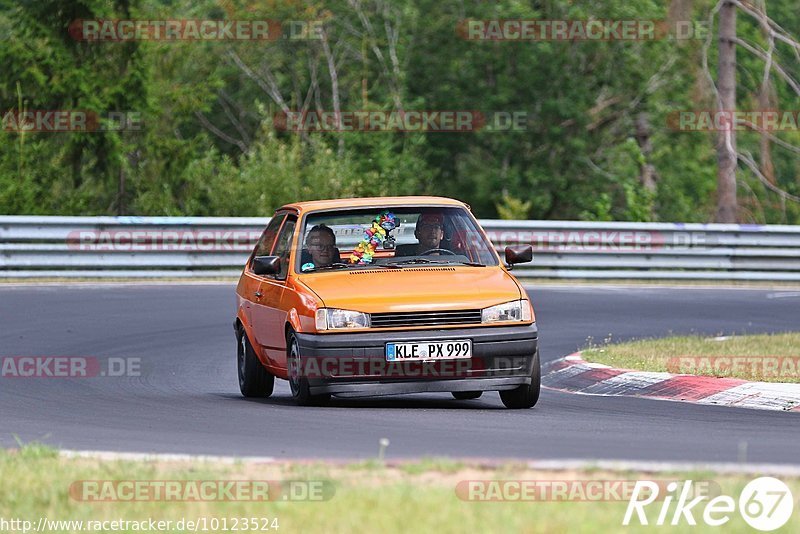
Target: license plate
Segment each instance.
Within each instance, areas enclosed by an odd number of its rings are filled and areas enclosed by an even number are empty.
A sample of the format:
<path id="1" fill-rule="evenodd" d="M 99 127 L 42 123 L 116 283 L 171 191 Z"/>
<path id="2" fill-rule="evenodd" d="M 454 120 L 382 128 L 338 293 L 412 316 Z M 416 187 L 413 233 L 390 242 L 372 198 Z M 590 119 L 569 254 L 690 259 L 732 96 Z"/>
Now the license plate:
<path id="1" fill-rule="evenodd" d="M 429 342 L 425 341 L 410 343 L 386 343 L 386 360 L 390 362 L 404 361 L 427 360 L 458 359 L 472 357 L 472 347 L 471 340 L 451 340 L 443 341 Z"/>

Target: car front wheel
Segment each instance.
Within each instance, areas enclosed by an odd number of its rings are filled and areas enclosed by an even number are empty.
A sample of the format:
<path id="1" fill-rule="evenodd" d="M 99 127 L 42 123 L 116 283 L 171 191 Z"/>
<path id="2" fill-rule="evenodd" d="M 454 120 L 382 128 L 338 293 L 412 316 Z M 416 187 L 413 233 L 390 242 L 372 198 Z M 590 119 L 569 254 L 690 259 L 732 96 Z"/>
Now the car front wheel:
<path id="1" fill-rule="evenodd" d="M 264 398 L 268 397 L 272 394 L 274 387 L 274 376 L 266 370 L 258 359 L 248 339 L 246 332 L 242 329 L 237 337 L 237 366 L 240 391 L 244 397 Z"/>
<path id="2" fill-rule="evenodd" d="M 287 339 L 287 357 L 289 384 L 293 398 L 298 405 L 303 406 L 318 406 L 327 403 L 330 399 L 330 394 L 325 394 L 311 395 L 307 377 L 303 376 L 302 367 L 302 363 L 299 346 L 296 337 L 291 331 Z"/>
<path id="3" fill-rule="evenodd" d="M 541 369 L 538 348 L 534 356 L 531 384 L 524 384 L 514 389 L 501 391 L 499 392 L 502 401 L 505 406 L 510 409 L 525 409 L 535 406 L 539 398 L 541 382 Z"/>

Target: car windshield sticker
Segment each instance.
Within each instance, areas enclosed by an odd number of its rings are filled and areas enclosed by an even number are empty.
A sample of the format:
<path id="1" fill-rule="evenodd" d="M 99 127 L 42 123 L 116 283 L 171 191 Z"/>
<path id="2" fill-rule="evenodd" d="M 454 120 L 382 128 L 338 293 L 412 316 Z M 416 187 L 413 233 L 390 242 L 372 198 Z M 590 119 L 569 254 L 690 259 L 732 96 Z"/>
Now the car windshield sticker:
<path id="1" fill-rule="evenodd" d="M 374 219 L 370 227 L 365 230 L 362 240 L 358 244 L 352 252 L 349 258 L 350 263 L 355 264 L 368 264 L 372 262 L 375 251 L 380 244 L 384 244 L 385 248 L 394 248 L 394 238 L 388 234 L 400 225 L 396 217 L 392 212 L 384 211 Z"/>

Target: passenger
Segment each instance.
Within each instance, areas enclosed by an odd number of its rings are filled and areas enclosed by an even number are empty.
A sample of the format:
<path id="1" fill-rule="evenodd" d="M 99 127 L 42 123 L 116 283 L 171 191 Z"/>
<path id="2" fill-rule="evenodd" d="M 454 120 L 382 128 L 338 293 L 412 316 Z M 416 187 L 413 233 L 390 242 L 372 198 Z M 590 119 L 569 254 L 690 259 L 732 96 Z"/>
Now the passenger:
<path id="1" fill-rule="evenodd" d="M 313 227 L 309 232 L 306 238 L 306 246 L 311 256 L 310 260 L 314 265 L 314 267 L 320 267 L 329 265 L 340 260 L 336 246 L 336 238 L 332 229 L 324 224 L 320 224 Z"/>

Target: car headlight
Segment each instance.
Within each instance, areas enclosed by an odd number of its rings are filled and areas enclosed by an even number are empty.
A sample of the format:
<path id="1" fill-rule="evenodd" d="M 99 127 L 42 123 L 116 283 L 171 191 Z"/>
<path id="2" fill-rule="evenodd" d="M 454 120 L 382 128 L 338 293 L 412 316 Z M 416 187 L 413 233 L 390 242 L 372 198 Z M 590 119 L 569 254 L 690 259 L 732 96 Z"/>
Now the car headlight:
<path id="1" fill-rule="evenodd" d="M 340 309 L 328 308 L 321 308 L 316 311 L 315 322 L 317 330 L 323 330 L 353 328 L 366 328 L 370 327 L 370 318 L 368 314 L 360 312 Z"/>
<path id="2" fill-rule="evenodd" d="M 485 308 L 481 312 L 481 317 L 482 323 L 493 323 L 511 321 L 532 321 L 532 311 L 529 301 L 524 300 L 517 300 Z"/>

